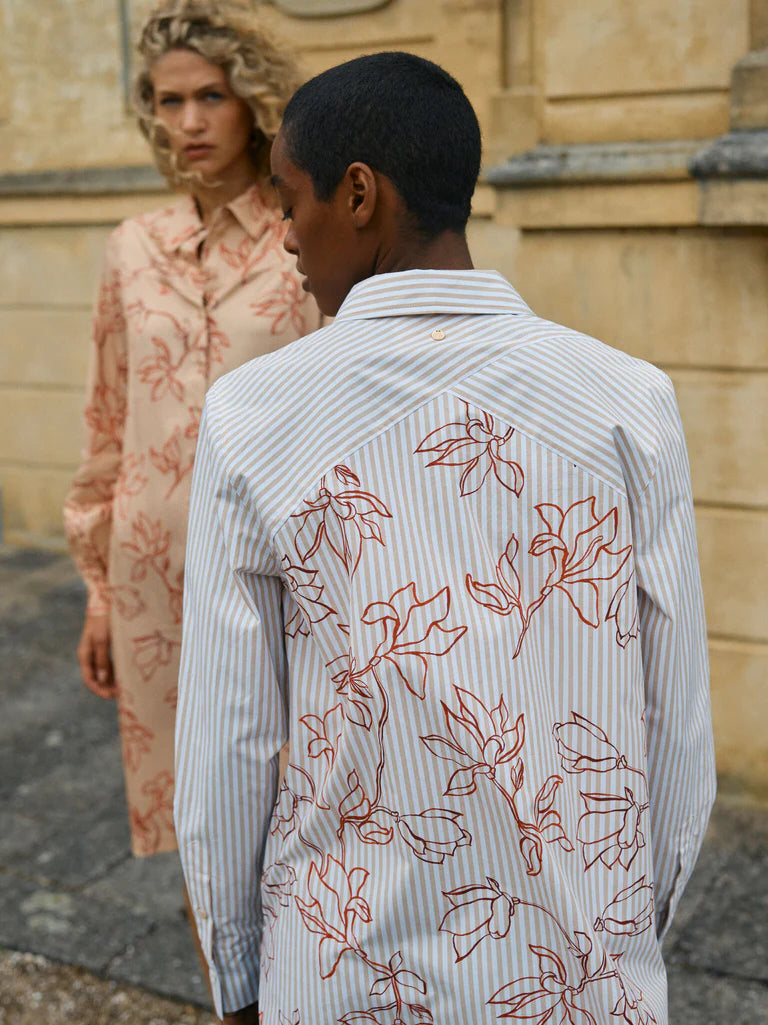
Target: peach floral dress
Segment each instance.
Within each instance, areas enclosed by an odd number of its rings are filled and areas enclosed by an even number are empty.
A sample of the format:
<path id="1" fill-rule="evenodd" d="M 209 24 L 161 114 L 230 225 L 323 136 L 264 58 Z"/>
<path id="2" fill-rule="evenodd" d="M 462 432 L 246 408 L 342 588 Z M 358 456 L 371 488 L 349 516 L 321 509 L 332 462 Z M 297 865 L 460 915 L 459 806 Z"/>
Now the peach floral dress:
<path id="1" fill-rule="evenodd" d="M 173 737 L 181 631 L 183 576 L 189 491 L 201 410 L 207 389 L 219 376 L 318 327 L 321 319 L 313 300 L 303 292 L 291 258 L 283 250 L 284 225 L 255 185 L 202 224 L 192 197 L 186 195 L 166 209 L 124 222 L 110 235 L 94 315 L 93 349 L 85 412 L 86 437 L 80 466 L 63 509 L 67 534 L 75 561 L 88 589 L 88 613 L 111 615 L 113 661 L 119 689 L 118 706 L 133 852 L 142 856 L 176 848 L 173 820 Z"/>

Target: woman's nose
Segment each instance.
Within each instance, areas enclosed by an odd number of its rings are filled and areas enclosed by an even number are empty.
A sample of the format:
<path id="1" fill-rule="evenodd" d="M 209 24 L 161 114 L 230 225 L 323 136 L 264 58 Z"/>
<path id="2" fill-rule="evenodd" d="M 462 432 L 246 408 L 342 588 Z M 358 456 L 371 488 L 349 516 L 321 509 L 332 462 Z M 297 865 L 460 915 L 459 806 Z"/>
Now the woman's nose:
<path id="1" fill-rule="evenodd" d="M 194 133 L 198 131 L 204 126 L 202 112 L 198 103 L 193 101 L 185 104 L 182 113 L 182 128 L 185 132 Z"/>
<path id="2" fill-rule="evenodd" d="M 298 256 L 298 247 L 295 234 L 293 222 L 289 222 L 289 227 L 284 239 L 284 249 L 290 254 L 294 256 Z"/>

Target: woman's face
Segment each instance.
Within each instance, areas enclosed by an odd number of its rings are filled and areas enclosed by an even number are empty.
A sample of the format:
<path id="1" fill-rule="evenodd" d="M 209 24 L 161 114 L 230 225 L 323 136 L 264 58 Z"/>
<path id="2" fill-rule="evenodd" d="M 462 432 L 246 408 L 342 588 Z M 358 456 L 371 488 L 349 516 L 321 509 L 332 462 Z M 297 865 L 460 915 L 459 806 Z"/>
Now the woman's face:
<path id="1" fill-rule="evenodd" d="M 253 126 L 253 116 L 247 104 L 230 89 L 225 71 L 191 50 L 178 49 L 167 52 L 153 64 L 150 72 L 154 95 L 154 114 L 167 130 L 170 146 L 182 170 L 200 172 L 208 180 L 224 184 L 254 171 L 249 147 Z"/>

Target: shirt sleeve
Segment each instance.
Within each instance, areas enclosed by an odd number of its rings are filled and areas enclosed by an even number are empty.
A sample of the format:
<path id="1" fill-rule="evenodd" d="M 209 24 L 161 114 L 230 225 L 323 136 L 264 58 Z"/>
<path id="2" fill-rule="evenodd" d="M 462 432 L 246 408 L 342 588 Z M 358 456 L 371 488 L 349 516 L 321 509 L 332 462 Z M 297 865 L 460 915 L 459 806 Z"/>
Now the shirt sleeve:
<path id="1" fill-rule="evenodd" d="M 660 939 L 666 932 L 700 849 L 715 794 L 714 750 L 710 711 L 707 642 L 687 453 L 672 383 L 665 376 L 658 399 L 659 457 L 652 477 L 633 504 L 640 632 L 646 692 L 646 725 L 657 930 Z"/>
<path id="2" fill-rule="evenodd" d="M 202 418 L 193 479 L 185 576 L 183 637 L 176 733 L 176 789 L 174 813 L 182 864 L 203 950 L 208 961 L 215 1011 L 221 1015 L 256 1003 L 262 929 L 260 886 L 264 847 L 277 790 L 279 752 L 287 738 L 286 673 L 282 616 L 282 587 L 268 538 L 226 469 L 225 444 L 217 442 L 211 407 L 214 388 L 207 400 Z"/>
<path id="3" fill-rule="evenodd" d="M 117 254 L 117 234 L 113 234 L 108 243 L 94 310 L 90 366 L 84 414 L 85 435 L 80 464 L 65 502 L 63 513 L 66 534 L 73 558 L 88 590 L 88 613 L 107 614 L 110 604 L 107 586 L 109 548 L 113 513 L 113 497 L 122 462 L 126 404 L 127 360 L 126 326 L 122 308 L 121 285 Z"/>

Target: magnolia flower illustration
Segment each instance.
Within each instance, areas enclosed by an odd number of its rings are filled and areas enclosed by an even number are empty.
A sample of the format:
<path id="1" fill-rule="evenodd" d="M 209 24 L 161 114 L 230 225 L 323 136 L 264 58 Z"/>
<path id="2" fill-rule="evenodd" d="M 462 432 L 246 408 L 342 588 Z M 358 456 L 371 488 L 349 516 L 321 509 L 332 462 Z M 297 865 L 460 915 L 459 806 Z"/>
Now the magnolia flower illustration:
<path id="1" fill-rule="evenodd" d="M 154 732 L 148 727 L 140 722 L 135 712 L 126 705 L 125 699 L 121 699 L 119 706 L 118 715 L 123 756 L 126 766 L 134 772 L 138 769 L 142 756 L 151 751 L 151 742 L 155 736 Z"/>
<path id="2" fill-rule="evenodd" d="M 459 422 L 451 422 L 434 430 L 423 439 L 415 450 L 417 454 L 433 454 L 433 458 L 425 466 L 430 467 L 436 466 L 463 467 L 459 483 L 460 495 L 464 497 L 479 491 L 492 474 L 496 481 L 509 491 L 517 495 L 521 493 L 524 483 L 524 473 L 519 463 L 508 457 L 508 444 L 514 433 L 513 427 L 497 427 L 493 416 L 482 410 L 478 410 L 479 415 L 474 415 L 468 403 L 462 400 L 466 420 Z"/>
<path id="3" fill-rule="evenodd" d="M 634 576 L 633 573 L 628 580 L 621 584 L 613 596 L 606 614 L 606 620 L 614 620 L 616 628 L 616 641 L 624 649 L 630 642 L 639 636 L 639 616 L 636 597 L 630 587 Z"/>
<path id="4" fill-rule="evenodd" d="M 571 719 L 565 723 L 556 723 L 553 730 L 562 766 L 565 772 L 572 774 L 580 774 L 588 771 L 602 773 L 627 766 L 627 760 L 610 741 L 606 733 L 599 726 L 572 710 Z"/>
<path id="5" fill-rule="evenodd" d="M 124 390 L 105 384 L 99 384 L 94 391 L 95 402 L 86 406 L 84 416 L 86 425 L 95 436 L 93 443 L 93 452 L 97 454 L 113 448 L 120 448 L 126 416 L 127 405 Z"/>
<path id="6" fill-rule="evenodd" d="M 610 870 L 617 863 L 628 870 L 640 849 L 645 846 L 645 838 L 640 829 L 641 815 L 648 805 L 638 805 L 631 789 L 624 787 L 624 797 L 599 793 L 581 793 L 581 797 L 587 811 L 579 818 L 577 837 L 582 844 L 585 869 L 589 868 L 599 860 Z"/>
<path id="7" fill-rule="evenodd" d="M 130 542 L 121 542 L 121 547 L 133 554 L 130 578 L 133 583 L 143 581 L 146 577 L 148 569 L 156 568 L 161 574 L 167 572 L 170 564 L 168 553 L 170 545 L 170 530 L 165 530 L 161 520 L 152 521 L 141 511 L 131 525 L 132 535 Z"/>
<path id="8" fill-rule="evenodd" d="M 657 1020 L 653 1013 L 643 1003 L 643 991 L 622 971 L 621 960 L 623 953 L 610 955 L 615 971 L 614 976 L 620 988 L 620 994 L 616 1003 L 611 1012 L 611 1016 L 629 1025 L 656 1025 Z"/>
<path id="9" fill-rule="evenodd" d="M 282 271 L 280 284 L 276 289 L 271 290 L 268 297 L 257 303 L 250 303 L 253 316 L 271 318 L 271 334 L 278 334 L 291 327 L 300 335 L 304 335 L 306 331 L 304 312 L 304 299 L 300 284 L 292 270 Z"/>
<path id="10" fill-rule="evenodd" d="M 327 771 L 332 769 L 335 759 L 340 739 L 344 731 L 345 716 L 340 703 L 331 708 L 321 717 L 308 713 L 299 719 L 312 735 L 307 747 L 307 752 L 310 758 L 316 759 L 321 758 L 325 760 Z"/>
<path id="11" fill-rule="evenodd" d="M 345 716 L 351 722 L 368 730 L 372 723 L 372 714 L 368 704 L 373 696 L 371 690 L 365 682 L 365 677 L 370 671 L 369 665 L 359 670 L 356 657 L 349 651 L 348 653 L 333 660 L 325 666 L 329 671 L 337 694 L 347 699 L 345 706 Z"/>
<path id="12" fill-rule="evenodd" d="M 128 453 L 123 459 L 120 471 L 120 475 L 115 483 L 112 499 L 114 510 L 119 517 L 124 520 L 128 518 L 129 508 L 129 500 L 140 494 L 147 484 L 149 479 L 144 470 L 144 453 L 137 457 L 135 453 Z"/>
<path id="13" fill-rule="evenodd" d="M 444 809 L 429 809 L 415 814 L 397 815 L 395 819 L 397 832 L 414 853 L 419 860 L 433 864 L 443 864 L 445 858 L 454 856 L 458 848 L 467 845 L 471 845 L 472 839 L 471 834 L 460 826 L 461 814 Z"/>
<path id="14" fill-rule="evenodd" d="M 285 630 L 288 636 L 293 637 L 298 635 L 307 636 L 311 633 L 312 625 L 322 621 L 333 614 L 333 609 L 321 600 L 324 586 L 315 582 L 320 572 L 292 564 L 287 556 L 283 556 L 281 566 L 283 575 L 294 602 L 298 607 L 286 624 Z"/>
<path id="15" fill-rule="evenodd" d="M 519 899 L 506 894 L 495 879 L 486 876 L 487 885 L 473 884 L 442 892 L 453 906 L 445 913 L 438 929 L 451 935 L 457 962 L 463 961 L 486 937 L 496 940 L 507 937 Z"/>
<path id="16" fill-rule="evenodd" d="M 634 882 L 620 890 L 595 921 L 594 928 L 597 932 L 603 931 L 616 935 L 634 936 L 643 932 L 651 926 L 654 916 L 653 884 L 647 884 L 644 875 Z"/>
<path id="17" fill-rule="evenodd" d="M 170 348 L 162 338 L 152 336 L 151 340 L 155 350 L 154 355 L 144 357 L 138 365 L 138 377 L 142 382 L 151 386 L 150 394 L 153 401 L 157 401 L 169 394 L 178 401 L 184 401 L 184 386 L 177 376 L 178 365 L 173 361 Z"/>
<path id="18" fill-rule="evenodd" d="M 450 613 L 451 601 L 449 588 L 445 587 L 423 601 L 419 599 L 413 582 L 395 591 L 386 602 L 374 602 L 365 609 L 360 621 L 369 625 L 382 625 L 385 637 L 376 648 L 368 666 L 374 669 L 384 662 L 393 667 L 398 677 L 413 694 L 423 700 L 425 693 L 429 658 L 446 655 L 467 630 L 467 626 L 449 627 L 443 626 Z"/>
<path id="19" fill-rule="evenodd" d="M 488 1003 L 505 1009 L 498 1017 L 521 1019 L 534 1022 L 539 1025 L 598 1025 L 591 1013 L 575 1004 L 574 999 L 578 994 L 578 981 L 569 980 L 565 964 L 555 952 L 543 946 L 528 945 L 539 962 L 539 974 L 517 979 L 503 986 L 493 994 Z"/>
<path id="20" fill-rule="evenodd" d="M 336 466 L 334 471 L 337 481 L 345 486 L 345 490 L 335 493 L 330 490 L 327 482 L 328 474 L 322 478 L 317 498 L 304 501 L 304 510 L 292 516 L 302 522 L 295 535 L 294 542 L 298 554 L 304 565 L 315 554 L 324 542 L 341 561 L 351 578 L 358 568 L 364 542 L 372 540 L 383 546 L 384 542 L 378 519 L 391 519 L 391 513 L 383 501 L 371 493 L 361 490 L 359 479 L 347 466 Z"/>
<path id="21" fill-rule="evenodd" d="M 328 979 L 333 975 L 343 954 L 358 949 L 358 942 L 355 933 L 358 923 L 370 923 L 371 913 L 367 902 L 361 895 L 369 875 L 367 870 L 357 867 L 347 871 L 339 861 L 328 854 L 319 868 L 316 862 L 311 863 L 306 887 L 310 900 L 305 900 L 298 896 L 293 898 L 307 930 L 322 936 L 318 954 L 321 978 Z"/>
<path id="22" fill-rule="evenodd" d="M 300 825 L 299 809 L 302 802 L 314 801 L 315 795 L 310 781 L 302 772 L 290 772 L 290 784 L 288 775 L 284 778 L 280 786 L 276 803 L 273 810 L 270 831 L 272 835 L 279 835 L 283 840 L 287 840 Z"/>
<path id="23" fill-rule="evenodd" d="M 552 568 L 545 587 L 559 589 L 568 599 L 582 621 L 593 627 L 600 625 L 599 594 L 598 582 L 615 578 L 630 557 L 631 545 L 618 550 L 612 550 L 618 531 L 618 512 L 615 506 L 600 519 L 595 512 L 596 500 L 593 496 L 573 504 L 564 511 L 556 504 L 544 503 L 535 506 L 538 513 L 548 530 L 534 537 L 529 550 L 532 555 L 540 557 L 548 554 L 552 561 Z"/>
<path id="24" fill-rule="evenodd" d="M 170 663 L 174 648 L 180 647 L 180 643 L 164 636 L 160 631 L 156 630 L 151 634 L 133 638 L 134 652 L 133 660 L 138 669 L 144 681 L 149 680 L 157 669 Z"/>
<path id="25" fill-rule="evenodd" d="M 265 903 L 268 901 L 272 904 L 276 904 L 283 907 L 289 907 L 297 880 L 295 871 L 292 866 L 282 862 L 276 862 L 266 867 L 263 873 L 261 885 Z"/>
<path id="26" fill-rule="evenodd" d="M 481 701 L 468 691 L 453 685 L 458 702 L 458 713 L 453 711 L 445 702 L 441 702 L 449 737 L 431 735 L 420 739 L 435 756 L 460 766 L 453 773 L 444 792 L 445 796 L 465 796 L 475 792 L 479 776 L 495 776 L 497 768 L 513 761 L 521 751 L 525 740 L 524 715 L 520 715 L 512 722 L 504 698 L 500 697 L 499 703 L 489 711 Z"/>

